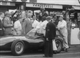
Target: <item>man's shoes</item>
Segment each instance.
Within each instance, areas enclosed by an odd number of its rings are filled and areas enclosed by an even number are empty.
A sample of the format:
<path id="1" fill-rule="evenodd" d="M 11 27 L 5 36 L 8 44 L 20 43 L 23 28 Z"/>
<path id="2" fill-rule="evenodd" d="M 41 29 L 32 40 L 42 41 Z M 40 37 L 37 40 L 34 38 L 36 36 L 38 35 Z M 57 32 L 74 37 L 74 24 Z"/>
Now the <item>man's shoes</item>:
<path id="1" fill-rule="evenodd" d="M 68 52 L 68 49 L 66 48 L 65 52 Z"/>
<path id="2" fill-rule="evenodd" d="M 63 49 L 65 50 L 63 51 L 68 52 L 68 49 L 66 48 Z"/>

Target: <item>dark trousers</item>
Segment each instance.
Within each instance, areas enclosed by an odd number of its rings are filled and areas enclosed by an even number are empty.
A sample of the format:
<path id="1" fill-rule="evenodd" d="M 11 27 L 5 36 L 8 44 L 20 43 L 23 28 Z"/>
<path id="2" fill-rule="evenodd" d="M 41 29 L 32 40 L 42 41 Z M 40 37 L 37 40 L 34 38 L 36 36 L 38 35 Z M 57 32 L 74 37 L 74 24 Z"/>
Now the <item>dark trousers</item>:
<path id="1" fill-rule="evenodd" d="M 80 30 L 80 21 L 78 21 L 78 26 Z"/>
<path id="2" fill-rule="evenodd" d="M 4 30 L 0 30 L 0 36 L 3 36 L 4 34 Z"/>
<path id="3" fill-rule="evenodd" d="M 45 57 L 52 57 L 53 55 L 53 49 L 52 44 L 52 40 L 47 41 L 46 39 L 45 41 L 45 48 L 44 46 L 45 50 Z"/>

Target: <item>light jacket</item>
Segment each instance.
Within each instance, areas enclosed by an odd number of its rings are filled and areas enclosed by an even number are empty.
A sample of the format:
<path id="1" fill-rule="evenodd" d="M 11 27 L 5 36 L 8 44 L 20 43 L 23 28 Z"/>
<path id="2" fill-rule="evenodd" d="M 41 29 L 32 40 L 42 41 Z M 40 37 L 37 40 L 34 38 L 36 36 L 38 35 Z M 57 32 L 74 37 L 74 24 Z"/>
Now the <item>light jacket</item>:
<path id="1" fill-rule="evenodd" d="M 63 36 L 67 36 L 67 22 L 64 20 L 60 21 L 59 20 L 57 27 L 59 31 L 60 29 L 60 33 L 61 32 Z"/>

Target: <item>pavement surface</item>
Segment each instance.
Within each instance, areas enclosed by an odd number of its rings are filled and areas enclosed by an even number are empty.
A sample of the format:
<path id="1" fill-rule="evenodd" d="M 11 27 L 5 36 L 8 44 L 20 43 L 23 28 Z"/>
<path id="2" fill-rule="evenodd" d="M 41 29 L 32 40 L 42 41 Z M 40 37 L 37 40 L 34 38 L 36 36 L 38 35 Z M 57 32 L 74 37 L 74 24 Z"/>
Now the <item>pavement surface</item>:
<path id="1" fill-rule="evenodd" d="M 76 46 L 71 46 L 68 51 L 69 52 L 66 52 L 62 51 L 62 52 L 57 54 L 53 54 L 53 57 L 42 57 L 45 55 L 41 52 L 36 52 L 24 53 L 23 55 L 19 56 L 13 56 L 10 51 L 0 51 L 0 58 L 80 58 L 80 45 L 74 45 Z"/>

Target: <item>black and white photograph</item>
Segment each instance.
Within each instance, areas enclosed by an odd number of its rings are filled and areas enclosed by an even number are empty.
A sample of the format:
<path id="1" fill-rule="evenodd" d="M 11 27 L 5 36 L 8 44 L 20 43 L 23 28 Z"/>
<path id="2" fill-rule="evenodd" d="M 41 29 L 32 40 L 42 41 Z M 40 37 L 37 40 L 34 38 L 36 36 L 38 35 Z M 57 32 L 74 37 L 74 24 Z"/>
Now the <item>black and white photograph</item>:
<path id="1" fill-rule="evenodd" d="M 80 0 L 0 0 L 0 58 L 80 58 Z"/>

